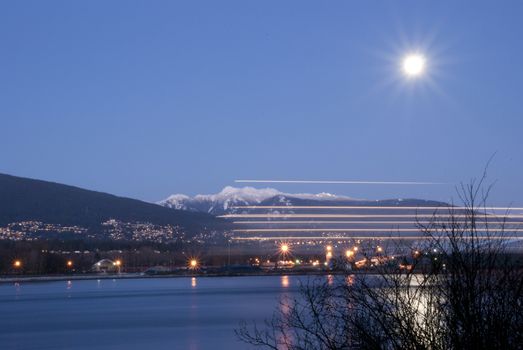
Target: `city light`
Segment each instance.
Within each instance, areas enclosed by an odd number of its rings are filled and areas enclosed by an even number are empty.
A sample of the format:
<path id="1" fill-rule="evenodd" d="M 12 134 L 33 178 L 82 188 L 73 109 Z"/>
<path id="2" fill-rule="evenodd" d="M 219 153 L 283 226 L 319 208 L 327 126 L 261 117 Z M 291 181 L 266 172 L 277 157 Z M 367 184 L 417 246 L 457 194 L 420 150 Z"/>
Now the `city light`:
<path id="1" fill-rule="evenodd" d="M 354 256 L 354 252 L 351 250 L 347 250 L 346 253 L 346 257 L 349 258 L 353 257 Z"/>
<path id="2" fill-rule="evenodd" d="M 67 261 L 67 266 L 70 267 L 74 266 L 73 265 L 73 262 L 70 260 Z"/>
<path id="3" fill-rule="evenodd" d="M 119 267 L 119 265 L 120 267 L 122 263 L 121 260 L 116 260 L 114 263 L 114 265 Z"/>
<path id="4" fill-rule="evenodd" d="M 191 259 L 189 262 L 189 267 L 192 269 L 197 269 L 198 267 L 198 261 L 195 259 Z"/>
<path id="5" fill-rule="evenodd" d="M 377 246 L 376 251 L 377 249 L 378 254 L 379 253 L 383 252 L 383 248 L 381 246 Z"/>
<path id="6" fill-rule="evenodd" d="M 13 264 L 14 267 L 16 268 L 20 268 L 22 266 L 22 262 L 19 260 L 15 260 Z"/>
<path id="7" fill-rule="evenodd" d="M 286 256 L 291 254 L 291 246 L 287 243 L 283 242 L 281 243 L 280 244 L 278 248 L 279 252 L 279 253 L 281 256 L 286 257 Z"/>

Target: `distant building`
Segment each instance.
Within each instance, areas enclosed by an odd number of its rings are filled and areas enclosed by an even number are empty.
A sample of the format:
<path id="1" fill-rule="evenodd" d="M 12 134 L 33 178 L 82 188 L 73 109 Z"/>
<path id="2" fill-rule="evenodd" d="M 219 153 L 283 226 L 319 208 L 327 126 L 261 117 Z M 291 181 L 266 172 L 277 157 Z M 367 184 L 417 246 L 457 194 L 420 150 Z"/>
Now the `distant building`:
<path id="1" fill-rule="evenodd" d="M 262 270 L 274 270 L 276 268 L 277 264 L 276 262 L 272 262 L 268 260 L 263 262 L 259 265 Z"/>
<path id="2" fill-rule="evenodd" d="M 168 274 L 173 272 L 173 270 L 171 268 L 163 266 L 153 266 L 155 267 L 151 267 L 144 271 L 143 274 L 149 275 Z"/>
<path id="3" fill-rule="evenodd" d="M 117 264 L 113 261 L 108 259 L 103 259 L 95 263 L 92 267 L 92 271 L 100 273 L 113 273 L 118 272 L 118 268 Z"/>

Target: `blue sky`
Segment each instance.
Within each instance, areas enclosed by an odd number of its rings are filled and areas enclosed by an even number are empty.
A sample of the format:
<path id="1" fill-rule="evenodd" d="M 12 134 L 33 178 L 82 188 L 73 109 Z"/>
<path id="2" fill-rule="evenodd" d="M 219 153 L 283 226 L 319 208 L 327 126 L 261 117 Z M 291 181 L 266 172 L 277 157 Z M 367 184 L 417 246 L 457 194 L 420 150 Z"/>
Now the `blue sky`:
<path id="1" fill-rule="evenodd" d="M 523 3 L 519 1 L 494 2 L 422 1 L 123 1 L 5 1 L 0 4 L 0 172 L 50 180 L 152 201 L 180 192 L 190 194 L 215 192 L 239 178 L 336 180 L 429 181 L 456 183 L 479 175 L 490 156 L 497 152 L 489 170 L 490 180 L 497 182 L 492 199 L 493 204 L 523 204 L 523 143 L 521 139 L 523 90 Z M 327 191 L 363 198 L 417 197 L 446 200 L 455 194 L 452 186 L 274 185 L 282 191 L 318 192 Z M 404 79 L 399 67 L 404 54 L 420 50 L 427 58 L 427 75 L 415 80 Z"/>

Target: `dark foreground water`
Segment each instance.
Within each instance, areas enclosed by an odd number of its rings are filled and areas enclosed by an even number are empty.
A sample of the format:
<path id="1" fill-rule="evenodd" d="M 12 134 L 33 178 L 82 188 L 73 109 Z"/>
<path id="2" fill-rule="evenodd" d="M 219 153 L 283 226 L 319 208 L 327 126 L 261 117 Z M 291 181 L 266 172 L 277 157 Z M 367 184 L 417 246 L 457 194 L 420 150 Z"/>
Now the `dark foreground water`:
<path id="1" fill-rule="evenodd" d="M 121 280 L 99 280 L 9 284 L 0 284 L 0 349 L 169 349 L 249 349 L 247 345 L 238 341 L 234 333 L 240 320 L 256 321 L 260 322 L 271 317 L 281 297 L 298 292 L 299 279 L 304 280 L 308 277 L 286 276 L 261 276 L 257 277 L 232 277 L 164 278 Z"/>

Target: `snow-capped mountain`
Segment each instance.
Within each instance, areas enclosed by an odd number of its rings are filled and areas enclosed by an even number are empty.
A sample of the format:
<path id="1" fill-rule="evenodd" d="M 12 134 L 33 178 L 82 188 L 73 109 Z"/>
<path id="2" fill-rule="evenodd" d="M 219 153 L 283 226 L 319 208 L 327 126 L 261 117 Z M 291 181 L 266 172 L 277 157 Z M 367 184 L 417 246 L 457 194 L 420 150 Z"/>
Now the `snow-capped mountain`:
<path id="1" fill-rule="evenodd" d="M 205 195 L 201 194 L 193 197 L 181 194 L 174 194 L 156 204 L 171 208 L 185 210 L 195 212 L 202 212 L 217 215 L 247 213 L 257 210 L 255 209 L 240 208 L 244 206 L 348 206 L 354 205 L 361 206 L 438 206 L 447 204 L 434 201 L 430 201 L 418 199 L 397 199 L 369 200 L 359 199 L 327 193 L 309 194 L 311 193 L 285 193 L 273 188 L 263 188 L 259 189 L 251 187 L 245 187 L 239 188 L 227 186 L 220 193 Z M 270 212 L 280 212 L 284 209 L 271 209 Z M 286 213 L 292 213 L 293 209 L 285 210 Z M 301 213 L 307 213 L 302 210 Z"/>
<path id="2" fill-rule="evenodd" d="M 272 188 L 265 188 L 259 189 L 251 187 L 245 187 L 239 188 L 227 186 L 220 192 L 216 194 L 205 195 L 201 194 L 191 197 L 181 194 L 174 194 L 159 202 L 160 205 L 175 209 L 210 213 L 214 215 L 220 215 L 228 213 L 235 213 L 242 209 L 234 208 L 238 206 L 261 205 L 294 205 L 298 201 L 335 201 L 352 202 L 358 200 L 345 196 L 340 196 L 328 193 L 321 193 L 315 194 L 301 193 L 293 194 L 281 192 Z"/>

